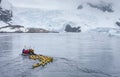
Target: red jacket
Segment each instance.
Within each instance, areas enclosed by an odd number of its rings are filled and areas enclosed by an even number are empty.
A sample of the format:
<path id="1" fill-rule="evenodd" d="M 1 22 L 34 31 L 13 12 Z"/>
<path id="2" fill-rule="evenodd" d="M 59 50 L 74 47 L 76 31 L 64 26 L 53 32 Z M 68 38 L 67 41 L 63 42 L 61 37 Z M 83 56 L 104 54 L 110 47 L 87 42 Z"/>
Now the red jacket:
<path id="1" fill-rule="evenodd" d="M 25 54 L 29 54 L 29 50 L 23 50 L 24 55 Z"/>

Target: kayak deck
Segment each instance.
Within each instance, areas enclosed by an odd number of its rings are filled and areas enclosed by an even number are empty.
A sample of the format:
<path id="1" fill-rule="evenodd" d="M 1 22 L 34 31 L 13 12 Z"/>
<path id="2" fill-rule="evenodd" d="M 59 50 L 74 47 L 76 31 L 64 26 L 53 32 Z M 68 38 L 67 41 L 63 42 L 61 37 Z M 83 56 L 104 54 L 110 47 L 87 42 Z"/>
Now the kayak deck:
<path id="1" fill-rule="evenodd" d="M 40 55 L 34 54 L 36 55 L 30 55 L 29 58 L 35 60 L 39 60 L 40 62 L 33 65 L 32 67 L 35 68 L 40 66 L 44 66 L 49 63 L 52 62 L 53 62 L 53 58 L 51 57 Z"/>

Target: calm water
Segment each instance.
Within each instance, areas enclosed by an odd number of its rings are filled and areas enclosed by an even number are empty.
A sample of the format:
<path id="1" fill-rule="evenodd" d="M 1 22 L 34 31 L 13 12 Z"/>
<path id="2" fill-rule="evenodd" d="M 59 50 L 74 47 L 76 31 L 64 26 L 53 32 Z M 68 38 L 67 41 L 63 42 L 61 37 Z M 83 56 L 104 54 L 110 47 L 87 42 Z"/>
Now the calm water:
<path id="1" fill-rule="evenodd" d="M 0 34 L 0 77 L 120 77 L 120 38 L 116 37 L 110 37 L 106 34 L 92 33 L 79 33 L 81 34 L 75 33 L 70 33 L 46 34 L 42 33 L 44 34 Z M 31 69 L 33 64 L 39 62 L 37 61 L 31 60 L 26 56 L 21 56 L 21 51 L 25 44 L 28 48 L 30 47 L 34 48 L 36 53 L 45 55 L 50 56 L 54 58 L 54 62 L 46 65 L 47 66 L 42 67 L 34 68 L 36 69 Z"/>

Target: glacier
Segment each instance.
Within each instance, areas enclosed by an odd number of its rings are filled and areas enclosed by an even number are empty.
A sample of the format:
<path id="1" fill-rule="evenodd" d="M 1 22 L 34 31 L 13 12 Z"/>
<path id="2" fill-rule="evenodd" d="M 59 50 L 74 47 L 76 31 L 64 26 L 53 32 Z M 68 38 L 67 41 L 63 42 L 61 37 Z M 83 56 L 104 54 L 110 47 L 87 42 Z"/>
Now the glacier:
<path id="1" fill-rule="evenodd" d="M 53 1 L 45 0 L 34 0 L 36 1 L 30 0 L 21 0 L 23 1 L 15 0 L 2 0 L 1 4 L 3 8 L 12 10 L 13 14 L 12 20 L 10 23 L 14 25 L 21 25 L 25 27 L 30 27 L 41 28 L 54 31 L 65 32 L 64 30 L 66 25 L 66 24 L 70 24 L 72 26 L 81 27 L 81 31 L 84 32 L 99 28 L 109 28 L 114 29 L 112 28 L 119 29 L 119 26 L 115 23 L 120 21 L 119 19 L 120 19 L 119 15 L 120 11 L 119 9 L 120 5 L 119 4 L 119 0 L 109 0 L 105 1 L 99 0 L 65 0 L 67 1 L 61 0 L 51 0 Z M 78 9 L 79 6 L 83 7 L 80 9 Z M 112 12 L 107 11 L 109 10 L 112 10 Z M 5 4 L 8 6 L 7 8 L 5 5 Z"/>

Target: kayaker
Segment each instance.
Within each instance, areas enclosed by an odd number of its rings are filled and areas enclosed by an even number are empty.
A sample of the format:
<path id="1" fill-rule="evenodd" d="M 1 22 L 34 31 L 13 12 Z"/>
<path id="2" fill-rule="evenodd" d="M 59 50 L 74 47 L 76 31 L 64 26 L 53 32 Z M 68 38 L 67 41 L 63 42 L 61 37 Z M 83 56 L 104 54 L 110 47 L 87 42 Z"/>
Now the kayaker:
<path id="1" fill-rule="evenodd" d="M 27 55 L 35 55 L 34 50 L 32 49 L 23 49 L 22 52 L 22 54 Z"/>
<path id="2" fill-rule="evenodd" d="M 24 49 L 23 48 L 22 53 L 27 55 L 28 53 L 29 55 L 29 50 L 28 49 Z"/>
<path id="3" fill-rule="evenodd" d="M 35 55 L 34 50 L 33 49 L 29 49 L 29 54 L 31 55 Z"/>

